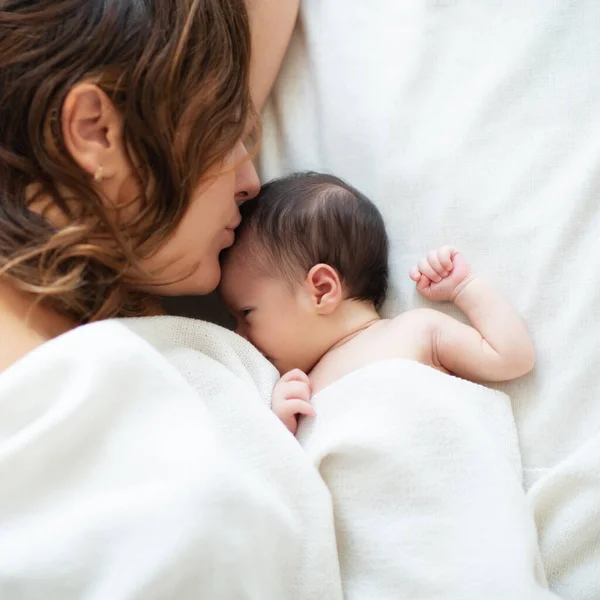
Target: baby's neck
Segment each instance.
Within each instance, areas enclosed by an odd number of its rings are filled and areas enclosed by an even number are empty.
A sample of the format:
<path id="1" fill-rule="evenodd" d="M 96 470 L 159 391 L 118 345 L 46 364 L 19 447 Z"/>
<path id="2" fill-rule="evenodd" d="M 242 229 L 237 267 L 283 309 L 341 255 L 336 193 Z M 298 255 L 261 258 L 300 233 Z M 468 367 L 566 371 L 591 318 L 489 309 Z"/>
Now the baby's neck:
<path id="1" fill-rule="evenodd" d="M 346 301 L 342 307 L 339 315 L 337 315 L 338 322 L 332 332 L 331 342 L 328 349 L 325 353 L 322 358 L 349 342 L 380 319 L 379 315 L 372 304 L 363 302 L 351 301 Z"/>
<path id="2" fill-rule="evenodd" d="M 367 330 L 371 332 L 371 327 L 377 328 L 383 321 L 371 304 L 355 302 L 346 302 L 342 307 L 343 311 L 336 315 L 337 321 L 329 324 L 329 330 L 324 347 L 327 349 L 308 374 L 310 379 L 313 394 L 317 393 L 323 388 L 356 368 L 357 364 L 357 357 L 363 357 L 363 352 L 357 349 L 355 340 L 365 334 L 368 338 Z"/>

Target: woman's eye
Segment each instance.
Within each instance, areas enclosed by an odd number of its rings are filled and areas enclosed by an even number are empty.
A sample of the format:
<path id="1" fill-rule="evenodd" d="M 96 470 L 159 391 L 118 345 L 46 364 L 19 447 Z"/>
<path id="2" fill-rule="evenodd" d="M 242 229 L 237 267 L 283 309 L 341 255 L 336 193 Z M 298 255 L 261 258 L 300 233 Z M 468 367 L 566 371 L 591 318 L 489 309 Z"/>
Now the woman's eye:
<path id="1" fill-rule="evenodd" d="M 245 318 L 249 317 L 248 316 L 252 311 L 252 309 L 243 309 L 241 312 L 242 316 Z"/>

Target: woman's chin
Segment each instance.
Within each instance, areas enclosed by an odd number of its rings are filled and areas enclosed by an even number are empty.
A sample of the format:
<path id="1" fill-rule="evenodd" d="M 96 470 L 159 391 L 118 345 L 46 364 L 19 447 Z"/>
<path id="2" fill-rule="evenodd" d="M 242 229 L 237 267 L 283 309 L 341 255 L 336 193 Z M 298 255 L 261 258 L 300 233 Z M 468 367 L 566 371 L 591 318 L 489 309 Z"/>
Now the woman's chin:
<path id="1" fill-rule="evenodd" d="M 186 295 L 204 295 L 215 291 L 219 284 L 221 277 L 221 269 L 217 260 L 215 265 L 212 269 L 203 268 L 201 267 L 190 279 L 181 283 L 186 284 L 187 290 Z"/>
<path id="2" fill-rule="evenodd" d="M 184 279 L 164 286 L 157 286 L 151 293 L 163 296 L 196 296 L 208 294 L 216 290 L 221 278 L 221 268 L 217 259 L 214 263 L 209 265 L 205 263 L 199 265 L 195 272 Z"/>

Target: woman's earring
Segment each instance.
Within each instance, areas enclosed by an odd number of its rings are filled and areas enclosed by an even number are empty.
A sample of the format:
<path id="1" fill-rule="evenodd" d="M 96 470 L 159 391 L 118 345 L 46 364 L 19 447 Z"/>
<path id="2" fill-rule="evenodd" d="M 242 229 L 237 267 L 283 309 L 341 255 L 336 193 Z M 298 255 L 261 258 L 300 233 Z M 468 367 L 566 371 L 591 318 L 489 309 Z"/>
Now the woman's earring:
<path id="1" fill-rule="evenodd" d="M 97 183 L 101 182 L 103 178 L 103 166 L 99 165 L 96 170 L 94 174 L 94 181 Z"/>

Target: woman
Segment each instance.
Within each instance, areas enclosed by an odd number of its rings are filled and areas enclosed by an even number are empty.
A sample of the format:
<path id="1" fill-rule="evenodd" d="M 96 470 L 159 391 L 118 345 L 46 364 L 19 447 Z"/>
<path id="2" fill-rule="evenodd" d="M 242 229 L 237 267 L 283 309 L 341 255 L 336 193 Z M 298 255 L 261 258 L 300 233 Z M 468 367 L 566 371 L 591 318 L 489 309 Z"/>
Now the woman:
<path id="1" fill-rule="evenodd" d="M 260 396 L 274 375 L 261 356 L 251 355 L 234 374 L 211 356 L 195 357 L 204 376 L 195 386 L 133 328 L 106 318 L 150 314 L 154 309 L 152 295 L 203 294 L 215 289 L 220 277 L 218 254 L 233 242 L 241 202 L 256 195 L 260 184 L 241 140 L 250 134 L 256 121 L 250 93 L 259 106 L 265 99 L 289 38 L 298 2 L 253 0 L 249 17 L 243 0 L 0 0 L 0 511 L 0 596 L 4 598 L 329 598 L 341 597 L 329 494 L 308 460 L 276 423 Z M 152 338 L 152 320 L 131 321 Z M 226 354 L 239 343 L 233 337 L 220 347 Z M 253 73 L 250 69 L 250 21 L 253 33 Z"/>

